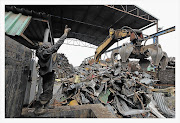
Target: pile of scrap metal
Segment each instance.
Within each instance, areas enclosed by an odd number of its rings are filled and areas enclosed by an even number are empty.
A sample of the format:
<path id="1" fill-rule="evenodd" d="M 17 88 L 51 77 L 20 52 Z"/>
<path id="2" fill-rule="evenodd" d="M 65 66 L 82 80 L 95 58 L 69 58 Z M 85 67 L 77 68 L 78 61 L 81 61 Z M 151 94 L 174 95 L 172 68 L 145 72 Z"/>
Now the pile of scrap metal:
<path id="1" fill-rule="evenodd" d="M 167 98 L 174 98 L 175 94 L 175 88 L 171 87 L 163 89 L 158 89 L 153 87 L 153 84 L 157 82 L 154 77 L 147 73 L 140 70 L 136 64 L 135 70 L 125 70 L 127 71 L 122 70 L 122 66 L 120 62 L 118 62 L 114 65 L 110 62 L 111 60 L 100 61 L 99 63 L 92 62 L 93 60 L 90 62 L 81 64 L 79 67 L 75 68 L 75 73 L 74 77 L 70 78 L 63 79 L 59 82 L 55 82 L 59 84 L 59 89 L 54 90 L 54 94 L 50 104 L 56 107 L 61 106 L 69 105 L 71 106 L 87 104 L 95 104 L 102 103 L 114 116 L 119 117 L 134 118 L 132 117 L 145 118 L 156 118 L 154 117 L 162 118 L 166 118 L 175 117 L 175 107 L 171 108 L 166 103 Z M 128 66 L 133 66 L 132 64 Z"/>
<path id="2" fill-rule="evenodd" d="M 168 67 L 169 66 L 175 67 L 175 57 L 169 57 L 168 63 Z"/>
<path id="3" fill-rule="evenodd" d="M 56 65 L 54 66 L 56 66 L 56 70 L 55 70 L 57 77 L 55 78 L 68 78 L 72 76 L 74 72 L 74 69 L 72 64 L 69 64 L 69 62 L 66 56 L 62 53 L 57 53 L 56 58 L 55 56 L 56 60 L 55 61 Z"/>

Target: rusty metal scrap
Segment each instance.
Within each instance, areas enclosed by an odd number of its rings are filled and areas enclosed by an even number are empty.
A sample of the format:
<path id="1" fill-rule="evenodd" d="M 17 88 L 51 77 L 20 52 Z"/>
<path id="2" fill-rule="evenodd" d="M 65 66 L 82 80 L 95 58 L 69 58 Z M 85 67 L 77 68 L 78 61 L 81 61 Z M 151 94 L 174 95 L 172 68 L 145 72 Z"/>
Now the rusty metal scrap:
<path id="1" fill-rule="evenodd" d="M 69 104 L 73 105 L 97 104 L 103 104 L 114 116 L 119 117 L 138 117 L 143 118 L 154 117 L 163 118 L 170 117 L 168 114 L 167 108 L 159 110 L 160 106 L 157 99 L 149 98 L 149 93 L 151 96 L 154 92 L 168 90 L 169 93 L 175 90 L 170 88 L 162 90 L 155 88 L 153 85 L 157 84 L 158 80 L 153 76 L 145 72 L 140 69 L 134 69 L 137 71 L 125 71 L 122 69 L 122 64 L 119 62 L 116 63 L 116 66 L 113 66 L 112 62 L 109 60 L 102 61 L 101 59 L 101 64 L 93 62 L 84 64 L 83 63 L 78 67 L 74 68 L 74 75 L 70 76 L 67 78 L 62 78 L 56 83 L 61 83 L 59 88 L 54 95 L 52 101 L 51 105 L 58 106 L 69 105 Z M 73 78 L 78 76 L 78 82 Z M 136 66 L 132 61 L 127 64 L 133 64 Z M 171 118 L 175 115 L 171 112 Z M 174 96 L 174 94 L 170 94 L 169 96 Z M 72 101 L 77 103 L 72 104 Z M 134 65 L 129 65 L 130 67 Z M 165 96 L 164 94 L 160 96 Z M 160 113 L 163 111 L 164 113 Z"/>

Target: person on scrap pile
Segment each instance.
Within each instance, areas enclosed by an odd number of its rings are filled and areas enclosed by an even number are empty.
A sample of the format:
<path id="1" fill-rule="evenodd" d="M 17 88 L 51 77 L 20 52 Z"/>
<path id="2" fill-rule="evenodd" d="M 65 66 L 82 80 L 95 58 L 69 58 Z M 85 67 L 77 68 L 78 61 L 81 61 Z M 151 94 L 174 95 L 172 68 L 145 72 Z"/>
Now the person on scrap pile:
<path id="1" fill-rule="evenodd" d="M 52 54 L 56 52 L 64 42 L 68 34 L 71 29 L 66 25 L 64 30 L 64 34 L 60 37 L 56 44 L 52 45 L 51 44 L 50 42 L 44 42 L 38 45 L 38 47 L 36 51 L 36 55 L 39 59 L 38 62 L 39 66 L 40 64 L 39 73 L 43 80 L 43 92 L 39 97 L 39 101 L 36 102 L 35 107 L 34 113 L 36 114 L 40 114 L 46 112 L 46 110 L 48 106 L 49 101 L 52 99 L 53 92 L 53 88 L 55 77 L 54 71 L 53 69 L 52 58 Z"/>

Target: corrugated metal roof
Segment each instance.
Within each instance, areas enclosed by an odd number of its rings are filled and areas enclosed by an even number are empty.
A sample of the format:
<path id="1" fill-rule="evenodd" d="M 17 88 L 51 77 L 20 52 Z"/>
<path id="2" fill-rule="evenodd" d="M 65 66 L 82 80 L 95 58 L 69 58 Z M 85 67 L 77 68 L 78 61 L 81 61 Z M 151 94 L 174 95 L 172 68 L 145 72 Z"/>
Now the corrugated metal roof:
<path id="1" fill-rule="evenodd" d="M 20 13 L 19 14 L 15 14 L 10 11 L 11 12 L 5 12 L 5 33 L 12 36 L 20 36 L 20 34 L 22 34 L 29 24 L 32 17 L 30 16 L 25 16 Z"/>
<path id="2" fill-rule="evenodd" d="M 117 9 L 101 5 L 16 5 L 12 6 L 6 6 L 6 11 L 12 11 L 16 13 L 20 12 L 21 13 L 25 15 L 30 15 L 34 18 L 42 18 L 47 19 L 49 16 L 52 24 L 52 33 L 54 38 L 58 38 L 63 34 L 64 30 L 64 26 L 67 25 L 72 29 L 67 37 L 72 38 L 76 38 L 89 43 L 93 44 L 97 46 L 102 43 L 109 33 L 109 28 L 119 29 L 120 28 L 124 26 L 128 26 L 134 29 L 140 29 L 144 27 L 157 21 L 157 18 L 156 18 L 139 8 L 134 5 L 117 5 L 113 6 Z M 128 12 L 122 12 L 122 9 L 125 9 Z M 133 15 L 137 15 L 138 12 L 139 17 Z M 121 11 L 116 10 L 121 8 Z M 129 12 L 130 14 L 127 13 Z"/>
<path id="3" fill-rule="evenodd" d="M 48 28 L 48 21 L 46 21 L 41 19 L 37 19 L 31 16 L 26 15 L 22 15 L 23 13 L 14 12 L 10 11 L 6 12 L 5 13 L 5 34 L 22 44 L 30 48 L 34 49 L 36 48 L 34 44 L 38 43 L 43 41 L 44 33 L 45 29 Z M 50 36 L 48 40 L 51 41 Z"/>

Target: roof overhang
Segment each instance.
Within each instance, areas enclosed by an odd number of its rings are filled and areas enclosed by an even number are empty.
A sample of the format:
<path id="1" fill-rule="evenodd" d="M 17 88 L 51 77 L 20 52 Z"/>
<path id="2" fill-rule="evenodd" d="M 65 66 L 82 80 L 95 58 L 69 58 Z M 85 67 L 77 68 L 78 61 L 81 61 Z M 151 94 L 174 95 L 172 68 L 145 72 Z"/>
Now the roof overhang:
<path id="1" fill-rule="evenodd" d="M 134 29 L 142 29 L 142 30 L 150 27 L 157 23 L 158 19 L 154 17 L 148 13 L 134 5 L 117 5 L 113 6 L 103 5 L 15 5 L 13 6 L 6 6 L 6 11 L 20 12 L 25 15 L 30 15 L 35 18 L 39 18 L 50 19 L 50 20 L 52 27 L 52 35 L 54 38 L 58 38 L 63 34 L 65 25 L 67 25 L 73 30 L 71 30 L 69 35 L 67 36 L 70 38 L 76 38 L 89 43 L 97 46 L 102 43 L 107 36 L 109 32 L 109 28 L 119 29 L 124 26 L 128 26 Z"/>

